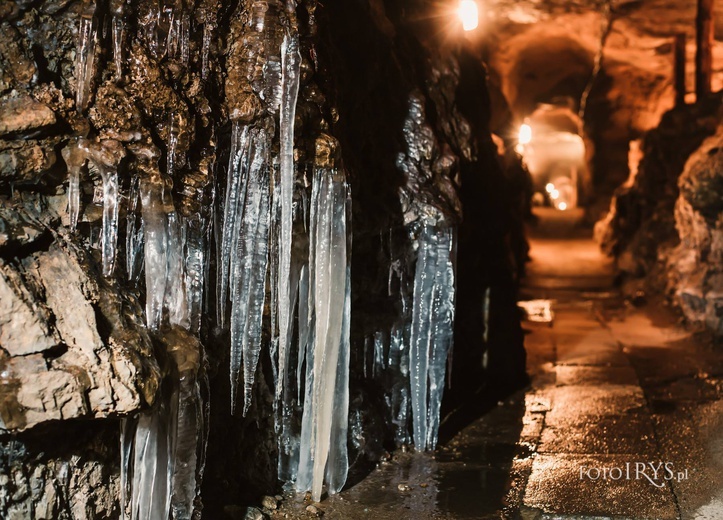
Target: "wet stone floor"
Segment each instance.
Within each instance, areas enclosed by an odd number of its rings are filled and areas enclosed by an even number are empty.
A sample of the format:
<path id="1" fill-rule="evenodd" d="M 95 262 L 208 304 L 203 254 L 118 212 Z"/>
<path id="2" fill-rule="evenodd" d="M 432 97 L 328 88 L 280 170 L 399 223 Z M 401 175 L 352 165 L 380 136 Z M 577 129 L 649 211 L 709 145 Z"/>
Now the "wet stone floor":
<path id="1" fill-rule="evenodd" d="M 599 254 L 591 240 L 566 231 L 564 222 L 551 239 L 541 232 L 533 239 L 529 272 L 523 297 L 552 299 L 555 317 L 553 324 L 524 322 L 531 386 L 515 394 L 460 431 L 433 454 L 399 453 L 373 470 L 366 479 L 306 511 L 301 498 L 285 500 L 272 518 L 295 518 L 320 514 L 327 519 L 657 519 L 723 519 L 723 348 L 680 326 L 674 313 L 661 302 L 651 300 L 635 307 L 612 289 L 613 265 Z"/>

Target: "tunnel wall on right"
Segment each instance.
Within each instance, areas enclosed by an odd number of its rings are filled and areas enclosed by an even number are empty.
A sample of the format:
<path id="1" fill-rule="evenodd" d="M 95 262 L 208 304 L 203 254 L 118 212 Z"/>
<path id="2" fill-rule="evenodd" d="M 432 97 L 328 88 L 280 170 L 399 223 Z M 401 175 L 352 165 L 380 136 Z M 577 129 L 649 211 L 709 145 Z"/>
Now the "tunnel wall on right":
<path id="1" fill-rule="evenodd" d="M 677 107 L 664 114 L 659 125 L 644 134 L 641 140 L 642 159 L 636 172 L 616 190 L 608 214 L 595 226 L 595 236 L 605 252 L 616 257 L 622 280 L 637 281 L 636 288 L 642 283 L 648 291 L 665 293 L 682 312 L 688 322 L 711 331 L 718 337 L 723 337 L 723 125 L 722 94 L 716 94 L 695 104 Z"/>

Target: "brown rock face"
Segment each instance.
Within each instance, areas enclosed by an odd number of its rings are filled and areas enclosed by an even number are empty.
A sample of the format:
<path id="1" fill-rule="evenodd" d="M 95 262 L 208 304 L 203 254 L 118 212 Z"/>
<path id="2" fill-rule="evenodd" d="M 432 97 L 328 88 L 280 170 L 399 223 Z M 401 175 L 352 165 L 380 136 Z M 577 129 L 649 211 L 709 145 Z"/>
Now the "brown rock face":
<path id="1" fill-rule="evenodd" d="M 709 329 L 719 336 L 723 336 L 723 148 L 723 127 L 719 127 L 715 135 L 706 140 L 690 157 L 679 180 L 680 193 L 675 208 L 675 221 L 680 243 L 669 255 L 667 263 L 669 270 L 669 287 L 673 292 L 677 302 L 688 320 Z"/>
<path id="2" fill-rule="evenodd" d="M 159 377 L 149 336 L 142 324 L 124 319 L 124 308 L 131 309 L 137 304 L 120 296 L 90 268 L 84 254 L 61 237 L 42 227 L 21 209 L 13 210 L 4 205 L 0 211 L 0 220 L 8 231 L 4 253 L 22 243 L 33 252 L 22 258 L 2 261 L 0 284 L 3 311 L 0 315 L 0 344 L 4 350 L 3 359 L 6 377 L 14 388 L 2 400 L 13 404 L 0 412 L 4 429 L 17 432 L 51 420 L 63 420 L 87 417 L 106 417 L 111 414 L 132 412 L 153 401 Z"/>

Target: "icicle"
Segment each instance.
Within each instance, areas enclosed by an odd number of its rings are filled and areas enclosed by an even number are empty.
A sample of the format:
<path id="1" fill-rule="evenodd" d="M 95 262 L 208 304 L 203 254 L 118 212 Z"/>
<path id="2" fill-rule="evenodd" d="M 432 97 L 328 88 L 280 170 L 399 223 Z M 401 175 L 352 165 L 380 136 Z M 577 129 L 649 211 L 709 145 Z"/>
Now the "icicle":
<path id="1" fill-rule="evenodd" d="M 204 81 L 208 78 L 209 68 L 209 60 L 210 46 L 214 27 L 212 21 L 206 21 L 203 25 L 202 52 L 202 63 L 201 76 Z"/>
<path id="2" fill-rule="evenodd" d="M 418 238 L 418 248 L 414 287 L 414 299 L 412 313 L 412 320 L 410 362 L 411 397 L 413 416 L 413 433 L 416 450 L 422 451 L 426 448 L 427 430 L 428 378 L 429 360 L 433 331 L 432 303 L 434 298 L 435 284 L 436 255 L 437 251 L 432 242 L 434 236 L 427 236 L 428 231 L 425 225 Z"/>
<path id="3" fill-rule="evenodd" d="M 185 219 L 183 231 L 184 235 L 183 240 L 185 244 L 185 284 L 190 330 L 196 334 L 200 332 L 203 304 L 205 260 L 205 251 L 206 243 L 204 233 L 204 221 L 200 218 Z"/>
<path id="4" fill-rule="evenodd" d="M 218 272 L 216 292 L 217 296 L 217 316 L 219 324 L 223 326 L 225 322 L 226 310 L 231 262 L 235 259 L 233 245 L 238 236 L 240 223 L 239 214 L 239 207 L 243 206 L 245 187 L 243 177 L 248 166 L 249 128 L 234 120 L 232 128 L 231 147 L 227 177 L 227 184 L 224 208 L 223 225 L 221 229 L 220 266 Z"/>
<path id="5" fill-rule="evenodd" d="M 131 182 L 129 197 L 129 202 L 126 214 L 126 268 L 129 281 L 137 281 L 140 275 L 143 261 L 143 256 L 140 254 L 144 243 L 144 222 L 140 215 L 140 179 L 136 176 Z"/>
<path id="6" fill-rule="evenodd" d="M 433 449 L 436 445 L 439 423 L 439 412 L 444 384 L 447 356 L 452 342 L 454 313 L 454 275 L 452 261 L 453 249 L 453 234 L 449 228 L 439 224 L 422 223 L 417 237 L 418 247 L 415 274 L 411 329 L 410 358 L 411 397 L 414 441 L 417 450 Z"/>
<path id="7" fill-rule="evenodd" d="M 309 265 L 304 265 L 300 274 L 299 287 L 299 297 L 298 317 L 299 329 L 297 369 L 296 375 L 297 385 L 297 398 L 301 400 L 301 394 L 302 370 L 308 345 L 312 343 L 313 339 L 312 335 L 313 323 L 310 308 Z"/>
<path id="8" fill-rule="evenodd" d="M 166 209 L 166 233 L 167 271 L 166 291 L 164 298 L 164 306 L 168 311 L 170 325 L 178 325 L 188 330 L 190 325 L 186 295 L 184 265 L 184 243 L 178 213 L 171 207 Z"/>
<path id="9" fill-rule="evenodd" d="M 406 445 L 410 442 L 408 427 L 409 419 L 410 397 L 409 364 L 409 350 L 405 344 L 408 338 L 408 333 L 405 338 L 405 325 L 401 323 L 394 326 L 392 330 L 390 341 L 388 366 L 391 371 L 390 377 L 393 382 L 390 399 L 392 422 L 395 426 L 395 440 L 398 445 Z"/>
<path id="10" fill-rule="evenodd" d="M 239 231 L 233 238 L 232 248 L 234 261 L 230 267 L 232 308 L 231 315 L 231 368 L 232 412 L 235 412 L 238 380 L 242 362 L 244 371 L 244 416 L 250 407 L 252 389 L 261 346 L 261 330 L 265 297 L 265 287 L 268 263 L 269 231 L 271 216 L 269 173 L 270 154 L 267 129 L 253 128 L 250 140 L 251 146 L 245 194 L 243 204 L 239 204 L 234 221 Z"/>
<path id="11" fill-rule="evenodd" d="M 173 394 L 171 422 L 173 445 L 173 459 L 171 507 L 173 520 L 191 520 L 194 508 L 194 501 L 200 488 L 200 483 L 197 479 L 199 462 L 198 458 L 199 443 L 202 447 L 203 417 L 203 408 L 198 377 L 200 362 L 200 343 L 184 334 L 175 338 L 169 350 L 174 359 L 178 373 L 177 389 Z"/>
<path id="12" fill-rule="evenodd" d="M 291 292 L 289 283 L 291 276 L 294 185 L 295 181 L 294 170 L 294 125 L 296 106 L 299 89 L 301 56 L 299 51 L 298 36 L 292 27 L 291 33 L 286 35 L 282 47 L 282 98 L 280 116 L 280 205 L 281 229 L 279 241 L 278 302 L 279 336 L 279 374 L 276 390 L 277 399 L 281 397 L 282 385 L 286 380 L 287 362 L 291 339 L 291 317 L 293 310 L 291 302 Z"/>
<path id="13" fill-rule="evenodd" d="M 71 229 L 75 230 L 79 219 L 81 195 L 80 192 L 80 178 L 81 170 L 86 162 L 86 155 L 81 149 L 84 139 L 81 139 L 70 142 L 61 152 L 67 167 L 69 176 L 68 199 L 68 210 Z"/>
<path id="14" fill-rule="evenodd" d="M 429 403 L 426 448 L 432 451 L 436 446 L 438 436 L 441 404 L 444 388 L 447 359 L 453 342 L 454 304 L 454 275 L 452 262 L 454 247 L 454 241 L 452 229 L 442 229 L 438 234 L 436 259 L 437 263 L 435 275 L 435 296 L 433 302 L 432 316 L 434 321 L 432 346 L 430 354 L 429 373 Z"/>
<path id="15" fill-rule="evenodd" d="M 172 363 L 170 374 L 163 380 L 154 408 L 144 412 L 137 418 L 125 418 L 121 420 L 121 519 L 127 519 L 126 510 L 130 507 L 130 520 L 191 520 L 194 510 L 194 502 L 199 495 L 205 457 L 205 414 L 201 391 L 202 380 L 200 366 L 202 349 L 200 343 L 181 328 L 170 328 L 158 337 L 165 346 Z M 126 496 L 130 489 L 130 501 Z"/>
<path id="16" fill-rule="evenodd" d="M 170 24 L 167 41 L 167 50 L 169 58 L 174 59 L 178 59 L 184 63 L 188 63 L 189 53 L 190 23 L 190 14 L 187 13 L 182 1 L 178 1 L 173 7 L 170 14 Z"/>
<path id="17" fill-rule="evenodd" d="M 379 331 L 374 334 L 374 346 L 373 371 L 373 377 L 378 377 L 386 367 L 384 361 L 384 352 L 385 338 L 382 332 Z"/>
<path id="18" fill-rule="evenodd" d="M 83 112 L 87 107 L 89 100 L 94 73 L 95 51 L 98 25 L 95 14 L 96 5 L 94 0 L 86 0 L 82 8 L 78 33 L 78 46 L 75 59 L 76 99 L 76 107 L 79 112 Z"/>
<path id="19" fill-rule="evenodd" d="M 347 228 L 347 188 L 343 174 L 333 169 L 317 168 L 313 185 L 310 248 L 311 285 L 314 289 L 315 330 L 313 352 L 307 352 L 306 393 L 303 416 L 299 467 L 296 486 L 298 490 L 311 489 L 313 501 L 320 500 L 325 475 L 330 493 L 339 491 L 346 479 L 348 462 L 346 458 L 346 432 L 348 408 L 348 370 L 349 352 L 348 323 L 349 299 Z"/>
<path id="20" fill-rule="evenodd" d="M 167 226 L 163 198 L 164 187 L 162 179 L 141 179 L 141 188 L 142 212 L 144 224 L 146 294 L 146 316 L 147 324 L 150 328 L 155 330 L 160 327 L 163 316 L 163 307 L 166 290 L 168 263 L 167 240 Z"/>
<path id="21" fill-rule="evenodd" d="M 117 81 L 121 81 L 123 74 L 123 70 L 122 66 L 123 60 L 123 44 L 125 27 L 124 14 L 124 10 L 125 0 L 111 0 L 109 5 L 112 16 L 111 24 L 112 26 L 112 34 L 113 54 L 115 69 L 115 76 Z"/>
<path id="22" fill-rule="evenodd" d="M 176 112 L 173 111 L 168 114 L 167 135 L 166 149 L 167 151 L 167 167 L 166 171 L 169 176 L 173 176 L 176 171 L 178 160 L 177 152 L 181 121 L 180 120 L 180 115 Z"/>
<path id="23" fill-rule="evenodd" d="M 133 440 L 137 423 L 137 419 L 129 417 L 125 417 L 120 420 L 120 449 L 121 453 L 120 482 L 121 494 L 120 498 L 121 514 L 121 520 L 128 520 L 127 510 L 130 490 L 130 482 L 129 478 L 132 474 L 131 457 L 133 445 Z"/>
<path id="24" fill-rule="evenodd" d="M 101 174 L 103 187 L 103 215 L 101 240 L 102 252 L 103 276 L 112 276 L 115 267 L 118 233 L 119 193 L 118 166 L 127 153 L 120 142 L 113 140 L 105 140 L 99 144 L 87 142 L 80 146 Z"/>
<path id="25" fill-rule="evenodd" d="M 255 0 L 251 7 L 251 27 L 260 34 L 260 43 L 264 58 L 263 62 L 262 75 L 254 81 L 254 88 L 258 91 L 267 111 L 273 115 L 277 112 L 282 101 L 282 57 L 281 48 L 283 37 L 283 30 L 279 11 L 278 0 Z"/>
<path id="26" fill-rule="evenodd" d="M 171 495 L 171 445 L 168 431 L 170 411 L 163 398 L 157 409 L 142 413 L 139 418 L 134 440 L 133 477 L 131 499 L 131 520 L 164 520 L 168 517 Z"/>

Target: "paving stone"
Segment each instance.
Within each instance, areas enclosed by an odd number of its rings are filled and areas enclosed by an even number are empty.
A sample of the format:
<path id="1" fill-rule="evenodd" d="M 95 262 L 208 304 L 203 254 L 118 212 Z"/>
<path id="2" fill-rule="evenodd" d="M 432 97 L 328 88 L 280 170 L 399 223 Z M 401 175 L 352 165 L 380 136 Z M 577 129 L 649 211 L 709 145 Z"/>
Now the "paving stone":
<path id="1" fill-rule="evenodd" d="M 577 385 L 596 385 L 605 384 L 638 385 L 638 379 L 634 370 L 629 366 L 616 366 L 608 367 L 559 365 L 555 367 L 556 375 L 556 382 L 558 386 Z"/>
<path id="2" fill-rule="evenodd" d="M 626 518 L 654 518 L 660 520 L 677 519 L 677 512 L 673 496 L 668 485 L 664 482 L 653 479 L 654 483 L 663 485 L 659 488 L 644 477 L 636 478 L 634 470 L 630 473 L 630 480 L 624 480 L 626 463 L 630 463 L 634 469 L 635 462 L 648 462 L 647 458 L 634 455 L 616 456 L 539 455 L 534 462 L 524 499 L 524 506 L 546 513 L 588 518 L 592 516 L 622 516 Z M 589 468 L 621 468 L 622 480 L 592 480 L 583 473 Z M 613 477 L 618 475 L 615 471 Z M 581 467 L 583 474 L 581 479 Z"/>
<path id="3" fill-rule="evenodd" d="M 538 451 L 542 453 L 613 454 L 645 454 L 653 457 L 657 452 L 653 427 L 650 417 L 644 415 L 636 416 L 627 415 L 623 416 L 608 416 L 589 418 L 574 422 L 566 423 L 560 427 L 548 427 L 543 430 Z"/>

